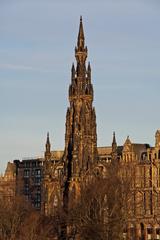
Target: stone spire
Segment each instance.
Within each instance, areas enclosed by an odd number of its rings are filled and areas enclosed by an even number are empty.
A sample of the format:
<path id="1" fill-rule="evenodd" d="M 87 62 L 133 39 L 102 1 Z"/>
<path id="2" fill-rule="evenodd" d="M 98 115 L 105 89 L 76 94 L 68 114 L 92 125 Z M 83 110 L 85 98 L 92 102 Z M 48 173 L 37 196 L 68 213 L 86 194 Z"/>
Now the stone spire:
<path id="1" fill-rule="evenodd" d="M 77 42 L 77 47 L 79 50 L 84 48 L 85 40 L 83 26 L 82 17 L 81 15 L 80 20 L 79 30 Z"/>
<path id="2" fill-rule="evenodd" d="M 83 27 L 82 18 L 80 18 L 79 33 L 78 32 L 77 46 L 75 48 L 75 56 L 77 63 L 76 72 L 78 77 L 85 78 L 86 69 L 85 64 L 85 63 L 87 56 L 87 47 L 85 45 L 85 40 Z"/>
<path id="3" fill-rule="evenodd" d="M 47 134 L 47 138 L 45 146 L 45 160 L 50 160 L 51 158 L 51 146 L 49 136 L 49 131 Z"/>
<path id="4" fill-rule="evenodd" d="M 65 148 L 64 155 L 65 174 L 68 179 L 77 178 L 84 174 L 87 170 L 93 166 L 96 161 L 97 157 L 97 144 L 96 121 L 96 116 L 94 107 L 92 106 L 93 98 L 93 87 L 91 81 L 91 67 L 89 63 L 87 70 L 86 68 L 87 48 L 85 45 L 84 28 L 83 30 L 82 16 L 80 20 L 79 30 L 77 42 L 77 45 L 75 49 L 76 67 L 72 64 L 71 75 L 71 83 L 69 87 L 69 99 L 70 105 L 67 111 L 66 118 Z"/>
<path id="5" fill-rule="evenodd" d="M 155 134 L 155 147 L 160 149 L 160 130 L 157 130 Z"/>
<path id="6" fill-rule="evenodd" d="M 115 132 L 113 132 L 113 136 L 112 147 L 112 153 L 117 151 L 117 144 L 115 134 Z"/>
<path id="7" fill-rule="evenodd" d="M 112 163 L 115 163 L 113 164 L 117 163 L 117 159 L 118 155 L 117 150 L 117 144 L 116 139 L 115 132 L 113 132 L 112 148 Z"/>

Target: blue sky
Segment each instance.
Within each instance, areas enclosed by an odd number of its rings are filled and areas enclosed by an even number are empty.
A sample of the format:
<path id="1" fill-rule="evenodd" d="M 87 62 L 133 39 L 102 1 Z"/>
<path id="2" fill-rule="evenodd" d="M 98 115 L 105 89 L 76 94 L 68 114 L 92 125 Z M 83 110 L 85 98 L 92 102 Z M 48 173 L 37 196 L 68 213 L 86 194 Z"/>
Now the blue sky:
<path id="1" fill-rule="evenodd" d="M 73 0 L 0 0 L 0 109 L 1 113 L 0 122 L 0 172 L 4 171 L 7 161 L 29 157 L 43 155 L 44 146 L 46 139 L 46 134 L 49 130 L 53 149 L 64 149 L 65 117 L 68 104 L 68 88 L 70 81 L 70 70 L 74 57 L 74 49 L 77 37 L 80 15 L 83 16 L 84 29 L 89 53 L 88 59 L 91 63 L 92 69 L 92 80 L 94 85 L 95 99 L 94 104 L 96 108 L 97 118 L 98 146 L 110 145 L 112 140 L 112 132 L 116 131 L 118 144 L 123 144 L 128 134 L 133 142 L 154 144 L 154 136 L 156 129 L 160 128 L 160 113 L 159 109 L 160 97 L 160 33 L 159 29 L 160 23 L 160 0 L 83 0 L 79 1 Z"/>

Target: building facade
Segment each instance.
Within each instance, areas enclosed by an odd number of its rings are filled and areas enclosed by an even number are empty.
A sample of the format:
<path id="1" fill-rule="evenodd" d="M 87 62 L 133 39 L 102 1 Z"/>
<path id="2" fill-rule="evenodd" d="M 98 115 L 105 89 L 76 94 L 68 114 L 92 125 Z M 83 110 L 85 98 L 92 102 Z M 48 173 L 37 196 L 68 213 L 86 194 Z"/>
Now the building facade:
<path id="1" fill-rule="evenodd" d="M 8 164 L 6 172 L 4 176 L 0 178 L 0 198 L 5 197 L 11 198 L 16 194 L 20 194 L 25 195 L 36 209 L 41 211 L 47 215 L 53 215 L 61 204 L 67 210 L 71 196 L 74 192 L 75 198 L 81 193 L 80 184 L 94 169 L 101 169 L 104 176 L 108 165 L 115 161 L 121 166 L 121 174 L 131 175 L 131 193 L 130 200 L 128 204 L 128 215 L 126 219 L 126 226 L 124 230 L 124 239 L 133 240 L 146 239 L 160 239 L 160 130 L 157 130 L 155 137 L 155 146 L 152 147 L 148 144 L 139 144 L 133 143 L 128 136 L 122 147 L 118 146 L 116 141 L 115 132 L 113 135 L 112 145 L 105 147 L 97 147 L 96 116 L 95 109 L 93 106 L 93 100 L 94 96 L 91 78 L 91 67 L 89 62 L 86 67 L 86 62 L 88 50 L 85 44 L 85 39 L 82 20 L 81 17 L 80 22 L 77 44 L 75 51 L 76 65 L 72 64 L 71 75 L 71 83 L 69 87 L 69 106 L 67 110 L 66 118 L 65 146 L 64 151 L 52 151 L 48 132 L 45 148 L 45 152 L 43 158 L 28 159 L 20 161 L 16 160 L 12 163 Z"/>
<path id="2" fill-rule="evenodd" d="M 16 168 L 14 164 L 15 163 L 8 162 L 6 170 L 4 175 L 0 176 L 0 202 L 1 200 L 6 202 L 6 201 L 10 203 L 13 199 L 15 195 L 16 191 Z"/>

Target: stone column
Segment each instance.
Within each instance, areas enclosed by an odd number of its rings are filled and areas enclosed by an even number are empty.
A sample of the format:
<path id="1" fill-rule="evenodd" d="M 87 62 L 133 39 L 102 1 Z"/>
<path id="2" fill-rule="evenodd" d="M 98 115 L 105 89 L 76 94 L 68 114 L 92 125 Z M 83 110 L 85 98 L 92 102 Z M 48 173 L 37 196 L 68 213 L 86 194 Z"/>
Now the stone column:
<path id="1" fill-rule="evenodd" d="M 152 236 L 153 240 L 157 239 L 156 228 L 156 226 L 153 226 L 153 231 Z"/>
<path id="2" fill-rule="evenodd" d="M 140 240 L 140 235 L 141 237 L 140 232 L 140 224 L 136 224 L 135 229 L 135 235 L 136 239 L 134 240 Z"/>
<path id="3" fill-rule="evenodd" d="M 145 223 L 144 226 L 144 240 L 148 240 L 147 227 Z"/>

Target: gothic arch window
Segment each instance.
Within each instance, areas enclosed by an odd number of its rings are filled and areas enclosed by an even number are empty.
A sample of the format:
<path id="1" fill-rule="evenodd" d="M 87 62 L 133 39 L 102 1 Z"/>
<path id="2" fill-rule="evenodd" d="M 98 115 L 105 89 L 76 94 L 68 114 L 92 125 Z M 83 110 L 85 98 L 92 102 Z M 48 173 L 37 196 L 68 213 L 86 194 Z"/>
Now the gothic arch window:
<path id="1" fill-rule="evenodd" d="M 152 187 L 152 167 L 150 167 L 149 172 L 149 186 Z"/>
<path id="2" fill-rule="evenodd" d="M 144 192 L 143 196 L 143 200 L 144 212 L 146 215 L 146 192 Z"/>
<path id="3" fill-rule="evenodd" d="M 149 204 L 150 202 L 150 214 L 154 213 L 153 212 L 152 204 L 153 200 L 152 192 L 151 190 L 150 194 L 149 198 L 150 196 L 149 202 L 150 200 Z"/>

